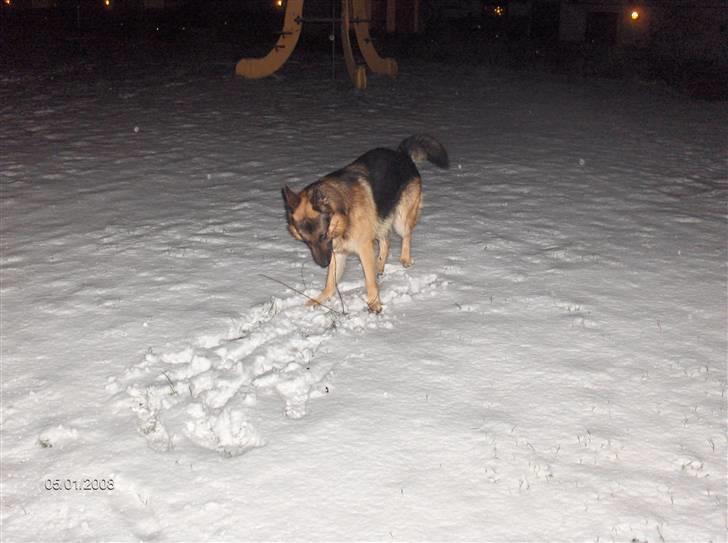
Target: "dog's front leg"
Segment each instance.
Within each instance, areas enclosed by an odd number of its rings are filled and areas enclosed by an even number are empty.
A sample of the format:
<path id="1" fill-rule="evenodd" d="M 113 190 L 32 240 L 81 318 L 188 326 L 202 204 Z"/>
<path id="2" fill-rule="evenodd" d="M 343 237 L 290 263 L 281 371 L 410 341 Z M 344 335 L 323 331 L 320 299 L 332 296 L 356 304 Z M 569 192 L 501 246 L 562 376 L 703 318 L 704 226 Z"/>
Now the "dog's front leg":
<path id="1" fill-rule="evenodd" d="M 379 291 L 377 283 L 377 269 L 373 243 L 365 243 L 359 254 L 365 278 L 365 282 L 367 293 L 367 304 L 370 312 L 377 313 L 381 312 L 382 308 L 379 296 Z"/>
<path id="2" fill-rule="evenodd" d="M 339 253 L 333 252 L 328 268 L 326 282 L 324 290 L 314 299 L 308 301 L 306 305 L 318 305 L 322 304 L 332 297 L 336 291 L 337 285 L 343 275 L 346 263 L 346 259 L 347 255 L 344 253 Z"/>

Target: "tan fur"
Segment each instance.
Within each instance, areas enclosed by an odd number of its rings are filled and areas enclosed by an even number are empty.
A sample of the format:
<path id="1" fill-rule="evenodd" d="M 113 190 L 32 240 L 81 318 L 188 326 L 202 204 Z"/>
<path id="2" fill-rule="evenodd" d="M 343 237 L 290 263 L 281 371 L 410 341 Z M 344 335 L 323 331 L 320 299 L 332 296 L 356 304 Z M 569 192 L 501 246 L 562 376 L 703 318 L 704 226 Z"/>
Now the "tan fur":
<path id="1" fill-rule="evenodd" d="M 363 269 L 367 294 L 367 304 L 370 311 L 377 313 L 382 309 L 377 282 L 377 273 L 382 273 L 389 254 L 389 235 L 393 228 L 402 238 L 401 262 L 406 268 L 413 264 L 411 253 L 411 236 L 420 214 L 422 198 L 421 193 L 421 181 L 418 176 L 409 181 L 391 215 L 383 220 L 379 219 L 369 183 L 364 178 L 348 183 L 328 177 L 302 190 L 300 194 L 291 196 L 297 204 L 290 215 L 289 230 L 294 238 L 307 242 L 310 246 L 316 244 L 322 234 L 317 228 L 307 233 L 300 226 L 307 222 L 311 224 L 321 220 L 322 213 L 315 209 L 314 203 L 328 211 L 329 222 L 326 238 L 331 241 L 332 252 L 328 268 L 326 283 L 323 291 L 309 304 L 321 304 L 333 296 L 344 271 L 347 255 L 353 253 L 358 256 Z M 375 252 L 375 243 L 378 244 L 378 256 Z M 360 171 L 362 176 L 366 176 L 366 171 Z"/>

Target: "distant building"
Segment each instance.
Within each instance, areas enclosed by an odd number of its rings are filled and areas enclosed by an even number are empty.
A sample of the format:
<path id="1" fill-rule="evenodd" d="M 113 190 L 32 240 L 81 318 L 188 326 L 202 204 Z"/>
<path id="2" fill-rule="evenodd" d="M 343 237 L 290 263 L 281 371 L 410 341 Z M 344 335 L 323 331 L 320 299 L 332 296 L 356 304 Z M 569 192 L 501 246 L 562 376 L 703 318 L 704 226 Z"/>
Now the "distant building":
<path id="1" fill-rule="evenodd" d="M 655 8 L 654 3 L 649 1 L 637 3 L 629 0 L 563 0 L 560 4 L 560 14 L 559 37 L 561 41 L 570 42 L 587 42 L 608 45 L 639 45 L 647 42 L 654 15 Z"/>
<path id="2" fill-rule="evenodd" d="M 2 7 L 14 10 L 21 10 L 34 9 L 45 10 L 57 7 L 57 0 L 3 0 Z"/>
<path id="3" fill-rule="evenodd" d="M 178 3 L 173 1 L 167 0 L 143 0 L 143 5 L 145 9 L 160 10 L 169 8 L 174 6 Z"/>
<path id="4" fill-rule="evenodd" d="M 678 57 L 688 57 L 728 61 L 728 0 L 560 0 L 559 39 L 564 42 L 583 42 L 608 46 L 648 46 Z M 532 0 L 537 3 L 547 0 Z"/>
<path id="5" fill-rule="evenodd" d="M 372 25 L 375 28 L 383 28 L 389 33 L 408 33 L 421 32 L 424 28 L 424 23 L 423 2 L 420 0 L 370 0 L 370 9 Z"/>

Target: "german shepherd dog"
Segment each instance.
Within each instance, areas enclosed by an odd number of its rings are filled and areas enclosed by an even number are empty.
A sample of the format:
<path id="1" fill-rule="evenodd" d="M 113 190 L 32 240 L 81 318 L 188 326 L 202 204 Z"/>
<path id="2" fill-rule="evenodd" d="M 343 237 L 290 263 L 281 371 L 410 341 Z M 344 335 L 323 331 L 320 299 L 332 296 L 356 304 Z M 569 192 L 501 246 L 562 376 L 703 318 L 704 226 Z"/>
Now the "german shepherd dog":
<path id="1" fill-rule="evenodd" d="M 449 168 L 449 159 L 446 149 L 433 137 L 426 135 L 414 135 L 402 141 L 397 150 L 378 148 L 369 151 L 347 166 L 325 176 L 296 193 L 286 186 L 282 189 L 289 233 L 296 239 L 304 242 L 310 250 L 315 263 L 328 270 L 325 288 L 309 305 L 322 304 L 334 295 L 339 281 L 344 272 L 347 254 L 356 253 L 362 264 L 367 294 L 367 304 L 370 312 L 379 313 L 382 309 L 377 282 L 377 273 L 382 273 L 389 254 L 389 235 L 392 227 L 402 239 L 400 261 L 406 268 L 413 264 L 411 254 L 411 235 L 419 217 L 422 204 L 422 183 L 415 161 L 427 160 L 442 168 Z M 375 240 L 378 245 L 378 256 L 375 256 Z"/>

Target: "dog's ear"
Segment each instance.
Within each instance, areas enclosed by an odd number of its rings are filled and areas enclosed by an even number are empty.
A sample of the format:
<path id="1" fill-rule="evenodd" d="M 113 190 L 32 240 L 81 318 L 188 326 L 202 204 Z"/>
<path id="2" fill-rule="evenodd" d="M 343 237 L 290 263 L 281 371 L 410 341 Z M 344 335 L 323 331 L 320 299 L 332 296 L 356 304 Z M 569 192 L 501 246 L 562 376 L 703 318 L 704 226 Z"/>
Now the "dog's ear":
<path id="1" fill-rule="evenodd" d="M 301 196 L 293 191 L 286 185 L 282 190 L 282 195 L 284 203 L 286 210 L 289 214 L 293 212 L 299 205 L 301 201 Z"/>
<path id="2" fill-rule="evenodd" d="M 323 185 L 317 185 L 312 189 L 310 196 L 311 204 L 314 209 L 320 213 L 331 215 L 338 214 L 346 214 L 346 206 L 340 193 L 329 186 Z"/>
<path id="3" fill-rule="evenodd" d="M 348 217 L 344 214 L 334 214 L 331 219 L 327 231 L 327 235 L 328 239 L 332 239 L 339 238 L 344 236 L 348 228 L 349 222 Z"/>
<path id="4" fill-rule="evenodd" d="M 316 185 L 311 189 L 310 197 L 311 207 L 320 213 L 330 214 L 332 211 L 328 191 L 320 185 Z"/>

